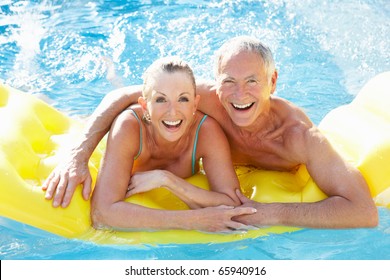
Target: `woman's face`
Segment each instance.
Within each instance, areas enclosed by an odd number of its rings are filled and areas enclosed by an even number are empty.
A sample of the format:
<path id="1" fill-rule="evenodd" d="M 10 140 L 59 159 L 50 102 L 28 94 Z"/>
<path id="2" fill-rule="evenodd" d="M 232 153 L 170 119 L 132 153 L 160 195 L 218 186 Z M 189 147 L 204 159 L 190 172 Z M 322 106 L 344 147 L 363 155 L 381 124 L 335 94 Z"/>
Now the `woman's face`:
<path id="1" fill-rule="evenodd" d="M 150 116 L 152 127 L 165 139 L 172 142 L 179 140 L 186 132 L 188 128 L 192 123 L 199 99 L 199 96 L 195 97 L 195 90 L 192 81 L 186 72 L 178 71 L 173 73 L 163 72 L 157 74 L 151 87 L 151 92 L 146 101 L 146 108 L 143 106 L 148 112 Z"/>

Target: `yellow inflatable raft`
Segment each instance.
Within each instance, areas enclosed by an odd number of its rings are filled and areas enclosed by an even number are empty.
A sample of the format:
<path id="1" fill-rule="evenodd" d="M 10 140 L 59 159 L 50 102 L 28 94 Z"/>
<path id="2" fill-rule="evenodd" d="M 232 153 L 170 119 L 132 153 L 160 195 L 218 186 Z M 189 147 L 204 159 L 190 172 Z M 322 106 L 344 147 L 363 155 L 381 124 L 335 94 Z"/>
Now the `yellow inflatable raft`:
<path id="1" fill-rule="evenodd" d="M 68 143 L 82 130 L 82 123 L 71 119 L 35 97 L 4 85 L 0 86 L 0 215 L 65 237 L 92 241 L 98 243 L 125 244 L 203 243 L 226 242 L 249 238 L 253 238 L 271 233 L 280 233 L 297 229 L 286 227 L 270 227 L 237 234 L 211 234 L 194 231 L 175 230 L 154 232 L 135 232 L 97 231 L 91 228 L 89 214 L 90 204 L 82 199 L 79 187 L 69 207 L 65 209 L 51 207 L 51 201 L 44 200 L 44 193 L 40 186 L 44 180 L 66 152 Z M 390 207 L 390 111 L 390 95 L 388 91 L 390 87 L 390 72 L 377 76 L 366 85 L 352 103 L 333 110 L 323 120 L 320 127 L 338 149 L 361 170 L 369 184 L 372 195 L 378 205 Z M 326 197 L 311 180 L 305 168 L 301 167 L 296 174 L 256 170 L 239 166 L 236 170 L 244 193 L 252 199 L 263 202 L 311 202 L 320 200 Z M 128 201 L 151 207 L 165 209 L 187 209 L 186 205 L 165 189 L 159 189 L 132 197 Z M 102 145 L 95 150 L 90 162 L 90 167 L 93 178 L 95 178 L 102 153 Z M 199 186 L 207 188 L 207 181 L 203 175 L 197 174 L 187 180 Z"/>

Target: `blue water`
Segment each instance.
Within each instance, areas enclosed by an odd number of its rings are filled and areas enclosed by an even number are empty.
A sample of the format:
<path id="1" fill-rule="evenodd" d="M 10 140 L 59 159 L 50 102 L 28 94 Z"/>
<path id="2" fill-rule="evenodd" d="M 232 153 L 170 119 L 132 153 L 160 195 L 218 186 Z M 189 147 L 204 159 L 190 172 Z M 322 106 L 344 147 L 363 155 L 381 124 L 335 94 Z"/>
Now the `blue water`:
<path id="1" fill-rule="evenodd" d="M 168 1 L 81 1 L 14 1 L 0 0 L 0 81 L 38 96 L 75 118 L 88 116 L 107 92 L 120 86 L 140 83 L 142 73 L 151 62 L 160 56 L 178 55 L 190 63 L 197 77 L 213 79 L 213 54 L 224 41 L 232 36 L 249 34 L 259 38 L 269 45 L 274 54 L 279 74 L 277 94 L 290 100 L 302 107 L 316 124 L 331 110 L 343 104 L 349 103 L 367 81 L 378 73 L 390 70 L 390 4 L 388 0 L 365 1 L 325 1 L 315 0 L 293 1 L 190 1 L 186 0 Z M 374 229 L 332 230 L 320 230 L 306 229 L 289 234 L 273 235 L 252 240 L 221 244 L 141 246 L 104 246 L 76 240 L 69 240 L 2 218 L 0 220 L 0 259 L 390 259 L 390 209 L 380 208 L 380 225 Z"/>

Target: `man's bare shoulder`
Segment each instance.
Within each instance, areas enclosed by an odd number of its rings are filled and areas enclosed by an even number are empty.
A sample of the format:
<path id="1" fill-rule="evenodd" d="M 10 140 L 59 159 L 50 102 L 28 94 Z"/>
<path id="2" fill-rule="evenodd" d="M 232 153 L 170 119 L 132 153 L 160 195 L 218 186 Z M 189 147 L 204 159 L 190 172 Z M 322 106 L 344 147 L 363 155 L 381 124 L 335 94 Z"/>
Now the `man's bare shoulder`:
<path id="1" fill-rule="evenodd" d="M 196 93 L 202 96 L 205 95 L 209 95 L 214 94 L 216 93 L 216 89 L 215 82 L 211 80 L 202 79 L 198 79 L 196 83 Z"/>
<path id="2" fill-rule="evenodd" d="M 198 106 L 198 110 L 214 118 L 220 123 L 226 118 L 226 113 L 216 93 L 215 83 L 213 82 L 204 80 L 197 83 L 196 91 L 200 96 L 200 100 Z"/>
<path id="3" fill-rule="evenodd" d="M 272 96 L 273 103 L 272 101 L 273 105 L 274 112 L 276 112 L 279 116 L 282 122 L 282 123 L 292 125 L 302 123 L 306 124 L 308 127 L 312 127 L 313 125 L 312 121 L 310 119 L 302 108 L 284 98 Z"/>
<path id="4" fill-rule="evenodd" d="M 277 115 L 278 123 L 275 131 L 271 133 L 272 138 L 276 139 L 281 136 L 283 138 L 283 142 L 290 151 L 298 150 L 302 153 L 314 138 L 318 139 L 322 137 L 322 136 L 317 127 L 313 123 L 304 111 L 304 110 L 288 100 L 278 97 L 272 97 L 273 102 L 272 111 Z"/>

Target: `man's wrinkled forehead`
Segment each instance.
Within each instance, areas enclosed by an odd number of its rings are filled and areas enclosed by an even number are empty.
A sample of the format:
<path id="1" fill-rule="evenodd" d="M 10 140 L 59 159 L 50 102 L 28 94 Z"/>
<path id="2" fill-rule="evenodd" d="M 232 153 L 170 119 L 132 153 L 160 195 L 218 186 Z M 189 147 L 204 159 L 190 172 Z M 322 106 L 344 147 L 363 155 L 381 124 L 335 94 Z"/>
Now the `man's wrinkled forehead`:
<path id="1" fill-rule="evenodd" d="M 243 50 L 233 50 L 235 51 L 230 51 L 221 57 L 217 66 L 216 73 L 218 76 L 222 75 L 231 75 L 230 72 L 235 72 L 235 70 L 242 72 L 250 71 L 257 72 L 265 70 L 264 60 L 260 55 L 253 51 Z M 250 67 L 243 67 L 246 66 L 252 66 Z"/>

